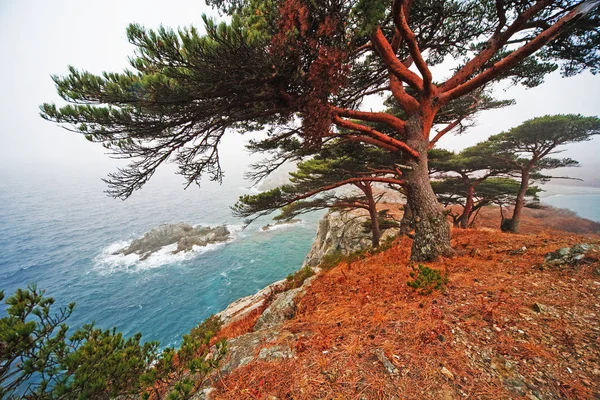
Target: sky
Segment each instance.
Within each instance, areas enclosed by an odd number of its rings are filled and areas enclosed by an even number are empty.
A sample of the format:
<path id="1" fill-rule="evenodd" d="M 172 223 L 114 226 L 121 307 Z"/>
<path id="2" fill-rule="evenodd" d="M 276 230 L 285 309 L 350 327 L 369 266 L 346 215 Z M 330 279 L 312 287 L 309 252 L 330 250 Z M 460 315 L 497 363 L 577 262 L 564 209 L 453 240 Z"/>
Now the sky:
<path id="1" fill-rule="evenodd" d="M 218 15 L 200 0 L 193 1 L 179 0 L 114 0 L 92 1 L 70 0 L 0 0 L 0 77 L 0 177 L 24 172 L 55 171 L 60 174 L 87 174 L 92 177 L 101 177 L 114 170 L 115 162 L 108 157 L 101 146 L 87 142 L 82 136 L 65 130 L 39 117 L 39 105 L 45 102 L 60 102 L 50 76 L 54 74 L 65 74 L 68 65 L 98 73 L 104 71 L 119 71 L 128 67 L 127 59 L 133 52 L 133 47 L 127 42 L 125 30 L 129 23 L 136 22 L 150 28 L 161 26 L 173 27 L 194 25 L 201 28 L 201 14 Z M 495 92 L 496 97 L 516 99 L 517 105 L 498 110 L 482 113 L 477 119 L 477 125 L 462 136 L 447 136 L 439 142 L 441 147 L 458 150 L 537 116 L 560 113 L 580 113 L 584 115 L 600 115 L 600 77 L 586 73 L 576 77 L 563 79 L 557 74 L 552 74 L 541 87 L 527 90 L 518 86 L 503 90 L 499 87 Z M 574 175 L 593 176 L 599 165 L 600 137 L 590 142 L 570 146 L 565 155 L 578 159 L 582 165 Z M 244 153 L 243 145 L 248 136 L 226 135 L 222 153 L 224 167 L 239 173 L 250 160 Z M 445 71 L 433 70 L 439 81 L 446 75 Z"/>

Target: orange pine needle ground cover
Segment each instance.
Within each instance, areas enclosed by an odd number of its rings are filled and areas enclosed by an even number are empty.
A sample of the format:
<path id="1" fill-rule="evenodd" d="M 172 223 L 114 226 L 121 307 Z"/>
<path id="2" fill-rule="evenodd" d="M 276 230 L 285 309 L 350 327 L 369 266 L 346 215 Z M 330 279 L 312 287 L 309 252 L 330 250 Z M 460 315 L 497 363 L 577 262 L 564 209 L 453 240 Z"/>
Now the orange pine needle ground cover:
<path id="1" fill-rule="evenodd" d="M 496 229 L 484 228 L 499 223 L 495 209 L 482 211 L 480 226 L 484 229 L 453 230 L 453 243 L 457 256 L 426 265 L 448 272 L 449 282 L 445 291 L 437 291 L 423 297 L 406 285 L 411 270 L 409 261 L 410 241 L 407 237 L 397 241 L 391 249 L 351 263 L 343 263 L 317 278 L 299 301 L 296 317 L 285 323 L 281 330 L 291 332 L 280 342 L 295 350 L 295 357 L 271 362 L 252 362 L 218 381 L 216 399 L 440 399 L 479 398 L 483 399 L 534 398 L 546 399 L 559 398 L 578 399 L 595 398 L 600 392 L 600 255 L 593 252 L 582 266 L 554 268 L 540 267 L 547 252 L 579 243 L 600 243 L 600 237 L 594 234 L 576 235 L 551 229 L 539 221 L 551 222 L 549 218 L 535 218 L 529 209 L 522 224 L 525 234 L 505 234 Z M 374 353 L 379 348 L 398 371 L 390 374 Z M 239 332 L 245 331 L 252 322 L 240 323 Z M 534 303 L 541 307 L 541 312 L 534 311 Z"/>

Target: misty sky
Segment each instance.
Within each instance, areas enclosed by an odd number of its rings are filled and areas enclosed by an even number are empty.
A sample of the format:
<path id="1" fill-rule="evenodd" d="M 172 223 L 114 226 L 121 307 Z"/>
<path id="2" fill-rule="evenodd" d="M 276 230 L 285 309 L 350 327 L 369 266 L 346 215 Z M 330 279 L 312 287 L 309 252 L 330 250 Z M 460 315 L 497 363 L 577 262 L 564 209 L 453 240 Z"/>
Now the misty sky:
<path id="1" fill-rule="evenodd" d="M 68 65 L 98 73 L 104 71 L 119 71 L 127 67 L 127 56 L 131 55 L 133 48 L 126 40 L 125 27 L 135 21 L 153 29 L 161 24 L 170 27 L 194 25 L 201 28 L 201 14 L 217 15 L 201 1 L 173 0 L 83 1 L 69 0 L 39 1 L 23 0 L 0 0 L 0 80 L 0 178 L 23 170 L 32 172 L 53 170 L 86 173 L 95 176 L 102 176 L 114 169 L 115 161 L 109 159 L 100 145 L 89 143 L 81 136 L 58 127 L 40 118 L 38 107 L 44 102 L 59 101 L 50 74 L 65 74 Z M 600 77 L 586 73 L 573 78 L 563 79 L 557 74 L 551 75 L 541 87 L 528 90 L 518 86 L 496 91 L 496 97 L 517 99 L 516 106 L 480 114 L 476 127 L 462 137 L 448 136 L 440 142 L 441 147 L 459 149 L 483 140 L 488 136 L 517 125 L 527 119 L 545 114 L 568 113 L 580 113 L 584 115 L 600 115 Z M 222 152 L 224 169 L 240 169 L 244 138 L 238 135 L 227 135 Z M 600 149 L 600 137 L 593 141 L 572 146 L 566 154 L 581 161 L 583 169 L 597 163 Z M 447 75 L 436 69 L 437 81 Z"/>

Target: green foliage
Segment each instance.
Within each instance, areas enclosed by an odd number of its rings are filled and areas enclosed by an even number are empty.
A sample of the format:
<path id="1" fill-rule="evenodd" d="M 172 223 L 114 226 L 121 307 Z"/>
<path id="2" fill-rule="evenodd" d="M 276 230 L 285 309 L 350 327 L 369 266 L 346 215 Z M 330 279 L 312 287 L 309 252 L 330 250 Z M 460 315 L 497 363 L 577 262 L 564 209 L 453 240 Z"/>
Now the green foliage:
<path id="1" fill-rule="evenodd" d="M 161 384 L 173 386 L 173 393 L 185 400 L 196 388 L 194 384 L 197 379 L 215 368 L 226 352 L 226 342 L 218 341 L 214 352 L 208 357 L 210 339 L 217 333 L 221 325 L 220 320 L 213 315 L 185 336 L 180 350 L 168 348 L 158 354 L 158 342 L 141 343 L 141 334 L 126 338 L 114 328 L 110 330 L 96 329 L 93 324 L 87 324 L 67 336 L 68 326 L 64 323 L 72 313 L 74 304 L 54 312 L 51 307 L 55 300 L 45 296 L 44 291 L 31 284 L 26 290 L 18 289 L 15 294 L 6 299 L 7 315 L 0 318 L 0 398 L 81 399 L 107 399 L 125 395 L 142 395 L 142 398 L 161 398 L 158 388 Z M 4 292 L 0 292 L 0 300 L 4 300 Z"/>
<path id="2" fill-rule="evenodd" d="M 288 290 L 297 288 L 302 286 L 305 280 L 309 278 L 315 274 L 313 268 L 306 266 L 291 274 L 286 277 L 286 287 Z"/>
<path id="3" fill-rule="evenodd" d="M 577 161 L 567 158 L 560 159 L 551 157 L 551 154 L 557 153 L 556 149 L 564 145 L 591 140 L 594 135 L 600 134 L 600 118 L 570 114 L 548 115 L 531 119 L 505 132 L 492 136 L 488 140 L 494 151 L 497 159 L 522 170 L 526 169 L 534 174 L 532 178 L 543 181 L 549 178 L 539 172 L 545 170 L 578 165 Z"/>
<path id="4" fill-rule="evenodd" d="M 68 326 L 63 323 L 74 310 L 74 303 L 55 313 L 50 309 L 55 300 L 45 296 L 44 290 L 38 290 L 34 284 L 25 290 L 19 289 L 5 301 L 8 306 L 7 315 L 0 319 L 0 397 L 12 398 L 18 395 L 40 398 L 109 398 L 122 394 L 139 393 L 139 376 L 155 361 L 158 343 L 152 342 L 140 344 L 141 334 L 126 339 L 114 330 L 103 330 L 94 328 L 93 324 L 85 325 L 67 337 Z"/>
<path id="5" fill-rule="evenodd" d="M 326 254 L 322 259 L 321 263 L 319 265 L 320 268 L 325 271 L 333 269 L 335 267 L 341 262 L 345 259 L 345 256 L 339 251 L 334 252 L 329 254 Z"/>
<path id="6" fill-rule="evenodd" d="M 407 281 L 407 285 L 423 295 L 431 294 L 434 290 L 441 290 L 444 288 L 448 281 L 447 275 L 438 270 L 420 264 L 417 266 L 412 266 L 413 271 L 409 273 L 412 280 Z"/>

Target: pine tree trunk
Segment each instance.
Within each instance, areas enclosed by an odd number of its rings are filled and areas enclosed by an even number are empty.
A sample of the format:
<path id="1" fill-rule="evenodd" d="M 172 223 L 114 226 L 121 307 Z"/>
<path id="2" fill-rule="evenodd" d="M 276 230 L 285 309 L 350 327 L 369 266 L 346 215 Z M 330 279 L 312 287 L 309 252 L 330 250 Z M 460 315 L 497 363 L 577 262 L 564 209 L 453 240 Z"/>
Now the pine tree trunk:
<path id="1" fill-rule="evenodd" d="M 504 219 L 501 224 L 501 230 L 506 232 L 517 233 L 519 232 L 520 218 L 521 218 L 522 210 L 524 206 L 526 193 L 529 187 L 529 176 L 530 172 L 529 169 L 524 169 L 522 173 L 521 181 L 515 204 L 512 217 L 509 219 Z"/>
<path id="2" fill-rule="evenodd" d="M 475 189 L 473 185 L 469 185 L 467 190 L 465 206 L 464 205 L 463 211 L 458 220 L 458 224 L 457 224 L 460 228 L 464 229 L 468 228 L 469 224 L 469 220 L 473 210 L 474 200 L 473 202 L 474 194 Z"/>
<path id="3" fill-rule="evenodd" d="M 408 195 L 406 195 L 406 202 L 404 206 L 403 214 L 402 218 L 400 222 L 400 232 L 408 234 L 410 232 L 414 230 L 414 220 L 413 215 L 412 208 L 409 201 Z"/>
<path id="4" fill-rule="evenodd" d="M 451 237 L 450 226 L 436 197 L 430 183 L 429 176 L 427 155 L 428 145 L 428 135 L 431 124 L 424 124 L 422 116 L 412 116 L 407 122 L 407 144 L 421 154 L 418 160 L 412 159 L 406 163 L 412 168 L 405 173 L 408 201 L 410 203 L 413 214 L 415 226 L 415 233 L 411 251 L 411 261 L 431 261 L 436 259 L 440 256 L 450 256 L 454 254 L 450 241 Z"/>
<path id="5" fill-rule="evenodd" d="M 369 209 L 369 213 L 371 222 L 372 238 L 372 247 L 375 248 L 379 246 L 380 239 L 382 234 L 380 229 L 378 216 L 376 203 L 374 199 L 373 194 L 372 188 L 370 183 L 365 183 L 361 189 L 364 193 L 367 199 Z"/>

